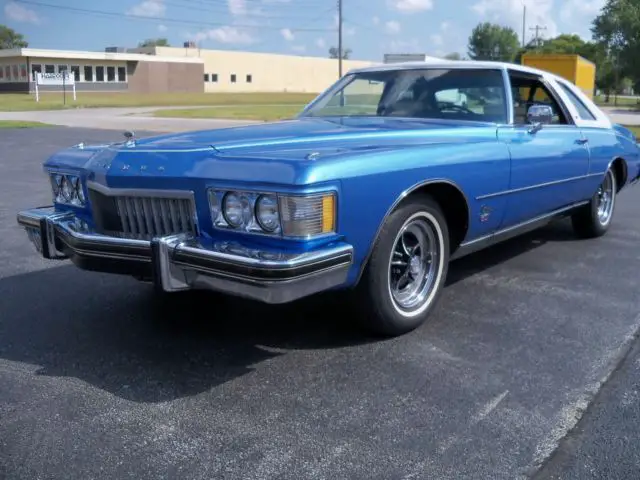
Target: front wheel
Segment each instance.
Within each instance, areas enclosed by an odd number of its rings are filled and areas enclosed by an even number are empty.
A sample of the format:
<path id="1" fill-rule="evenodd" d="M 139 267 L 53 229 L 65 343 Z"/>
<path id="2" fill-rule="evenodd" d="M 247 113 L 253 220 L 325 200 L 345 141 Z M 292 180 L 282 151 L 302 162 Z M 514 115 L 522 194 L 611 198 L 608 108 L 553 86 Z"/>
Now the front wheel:
<path id="1" fill-rule="evenodd" d="M 611 168 L 606 173 L 603 181 L 589 203 L 583 207 L 571 217 L 574 230 L 579 236 L 586 238 L 592 238 L 604 235 L 608 230 L 612 220 L 615 207 L 617 192 L 617 186 L 615 174 Z"/>
<path id="2" fill-rule="evenodd" d="M 401 335 L 418 327 L 426 320 L 434 307 L 444 284 L 448 270 L 449 254 L 449 234 L 445 218 L 438 203 L 428 196 L 421 196 L 407 200 L 391 214 L 385 222 L 375 245 L 364 275 L 358 286 L 360 303 L 359 308 L 364 310 L 362 318 L 367 328 L 384 335 Z"/>

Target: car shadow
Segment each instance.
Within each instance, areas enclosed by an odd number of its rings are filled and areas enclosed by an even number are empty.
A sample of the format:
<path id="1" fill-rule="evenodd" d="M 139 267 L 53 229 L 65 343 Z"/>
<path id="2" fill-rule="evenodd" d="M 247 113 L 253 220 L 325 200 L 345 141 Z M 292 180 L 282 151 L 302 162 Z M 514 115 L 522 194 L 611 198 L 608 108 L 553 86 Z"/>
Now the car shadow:
<path id="1" fill-rule="evenodd" d="M 35 365 L 35 374 L 77 378 L 112 394 L 131 401 L 150 403 L 167 401 L 198 394 L 251 372 L 256 365 L 297 349 L 336 349 L 385 340 L 368 335 L 350 320 L 357 307 L 346 295 L 326 293 L 287 305 L 271 306 L 208 292 L 192 292 L 163 296 L 155 293 L 151 287 L 128 278 L 82 271 L 66 263 L 44 270 L 0 279 L 0 358 Z M 450 284 L 549 242 L 568 240 L 570 235 L 562 225 L 556 225 L 451 263 Z"/>

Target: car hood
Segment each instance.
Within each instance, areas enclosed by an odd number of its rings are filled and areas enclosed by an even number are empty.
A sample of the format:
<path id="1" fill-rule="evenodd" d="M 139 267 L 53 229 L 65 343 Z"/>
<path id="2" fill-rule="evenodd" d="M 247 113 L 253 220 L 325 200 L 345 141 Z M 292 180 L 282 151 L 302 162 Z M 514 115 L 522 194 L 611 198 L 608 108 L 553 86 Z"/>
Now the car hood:
<path id="1" fill-rule="evenodd" d="M 465 122 L 441 122 L 429 120 L 374 117 L 341 117 L 325 118 L 306 118 L 220 129 L 170 134 L 137 140 L 135 147 L 122 146 L 118 148 L 140 151 L 167 152 L 176 151 L 211 150 L 221 154 L 238 155 L 253 153 L 296 152 L 304 151 L 320 153 L 327 150 L 338 150 L 343 151 L 355 148 L 377 148 L 403 144 L 418 144 L 466 141 L 469 135 L 469 127 L 485 127 L 489 124 Z M 467 128 L 467 135 L 459 135 L 462 128 Z"/>

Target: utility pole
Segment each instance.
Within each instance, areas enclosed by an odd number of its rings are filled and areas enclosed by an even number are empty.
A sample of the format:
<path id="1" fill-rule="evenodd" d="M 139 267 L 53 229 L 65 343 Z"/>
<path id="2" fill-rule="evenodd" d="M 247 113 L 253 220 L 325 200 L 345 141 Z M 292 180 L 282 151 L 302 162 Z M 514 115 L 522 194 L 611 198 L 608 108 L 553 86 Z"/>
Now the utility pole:
<path id="1" fill-rule="evenodd" d="M 526 5 L 523 5 L 523 14 L 522 33 L 522 48 L 525 48 L 526 44 L 526 38 L 525 34 L 526 26 Z"/>
<path id="2" fill-rule="evenodd" d="M 535 27 L 531 27 L 530 30 L 535 31 L 535 40 L 536 47 L 537 49 L 540 45 L 540 38 L 539 33 L 541 30 L 545 30 L 548 28 L 545 26 L 541 26 L 536 24 Z"/>
<path id="3" fill-rule="evenodd" d="M 342 0 L 338 0 L 338 60 L 339 78 L 343 77 L 342 76 L 342 69 L 343 71 L 342 64 L 343 57 L 342 36 L 342 29 L 343 25 L 342 12 Z"/>

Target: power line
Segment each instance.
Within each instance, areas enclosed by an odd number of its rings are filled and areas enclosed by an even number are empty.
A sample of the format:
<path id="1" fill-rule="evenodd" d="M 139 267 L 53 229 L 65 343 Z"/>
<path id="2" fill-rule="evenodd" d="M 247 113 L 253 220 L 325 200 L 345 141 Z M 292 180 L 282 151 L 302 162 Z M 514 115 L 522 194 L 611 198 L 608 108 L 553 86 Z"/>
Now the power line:
<path id="1" fill-rule="evenodd" d="M 20 3 L 72 12 L 87 15 L 98 15 L 116 17 L 123 19 L 146 20 L 160 21 L 164 23 L 175 23 L 191 25 L 219 27 L 228 25 L 228 23 L 205 22 L 192 20 L 167 18 L 166 17 L 135 15 L 116 12 L 57 5 L 30 0 L 13 0 L 17 3 Z M 280 30 L 282 26 L 235 24 L 233 26 L 239 28 L 256 28 L 263 29 Z M 325 32 L 332 30 L 328 28 L 299 28 L 291 27 L 290 31 Z"/>
<path id="2" fill-rule="evenodd" d="M 539 46 L 540 38 L 539 32 L 542 30 L 547 30 L 547 27 L 536 24 L 534 27 L 530 27 L 530 29 L 528 30 L 535 31 L 535 35 L 534 39 L 536 46 Z"/>

